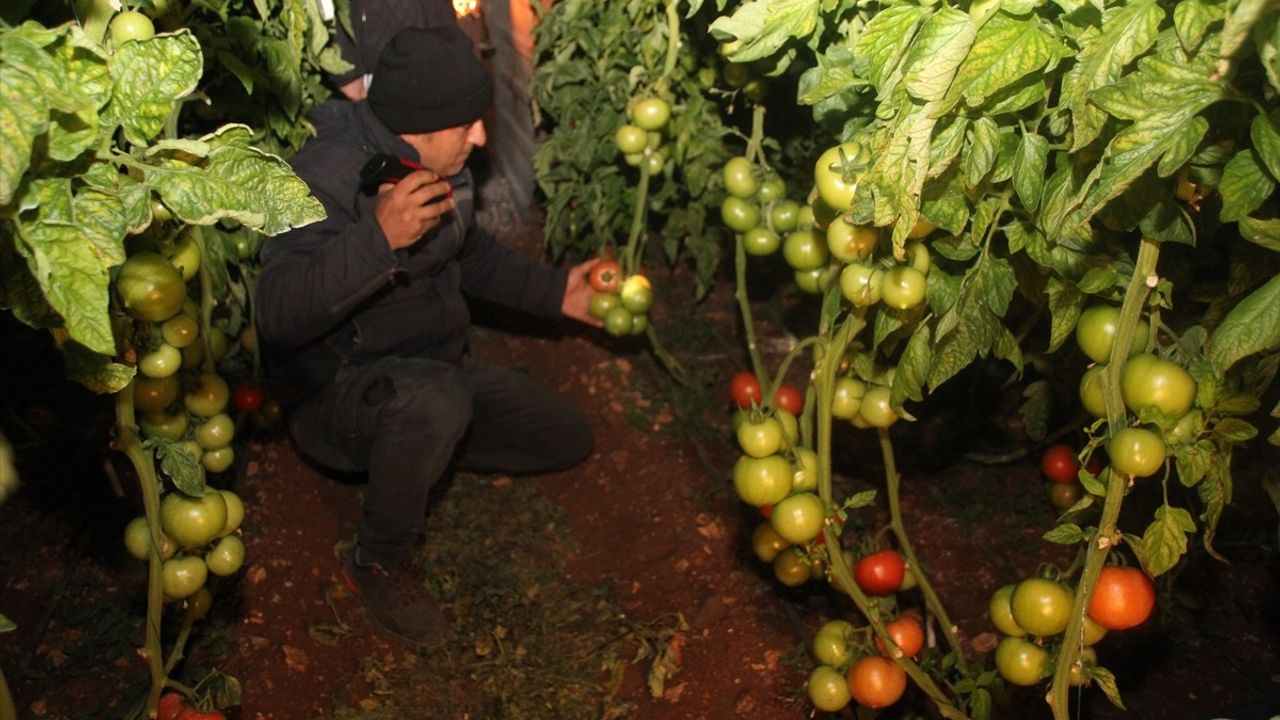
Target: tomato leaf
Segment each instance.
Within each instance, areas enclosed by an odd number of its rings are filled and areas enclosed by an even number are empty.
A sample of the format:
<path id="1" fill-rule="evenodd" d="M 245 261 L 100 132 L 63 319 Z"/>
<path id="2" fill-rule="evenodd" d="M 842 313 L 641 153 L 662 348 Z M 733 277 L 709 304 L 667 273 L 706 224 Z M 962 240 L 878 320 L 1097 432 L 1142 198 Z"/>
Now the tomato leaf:
<path id="1" fill-rule="evenodd" d="M 1122 701 L 1116 682 L 1115 675 L 1105 668 L 1098 666 L 1087 669 L 1088 675 L 1098 686 L 1103 692 L 1109 701 L 1116 707 L 1122 710 L 1126 709 Z"/>
<path id="2" fill-rule="evenodd" d="M 200 458 L 193 455 L 183 444 L 165 439 L 152 437 L 146 440 L 142 445 L 153 451 L 159 460 L 161 471 L 169 477 L 179 491 L 189 497 L 201 497 L 205 491 L 205 471 L 200 462 Z"/>
<path id="3" fill-rule="evenodd" d="M 976 688 L 968 698 L 968 703 L 969 713 L 973 720 L 990 720 L 992 711 L 992 701 L 990 693 L 986 688 Z"/>
<path id="4" fill-rule="evenodd" d="M 961 64 L 966 58 L 977 34 L 977 28 L 967 12 L 944 6 L 925 21 L 913 42 L 903 65 L 904 74 L 903 84 L 908 93 L 916 98 L 927 101 L 937 101 L 943 98 Z"/>
<path id="5" fill-rule="evenodd" d="M 1269 115 L 1258 115 L 1254 117 L 1250 127 L 1250 135 L 1257 155 L 1273 180 L 1280 180 L 1280 111 L 1274 111 Z"/>
<path id="6" fill-rule="evenodd" d="M 1239 444 L 1247 441 L 1257 436 L 1258 432 L 1257 428 L 1245 420 L 1238 418 L 1229 417 L 1219 420 L 1213 428 L 1213 434 L 1222 441 Z"/>
<path id="7" fill-rule="evenodd" d="M 817 26 L 820 4 L 811 0 L 748 0 L 731 15 L 718 18 L 709 28 L 713 36 L 722 40 L 738 39 L 742 44 L 727 58 L 733 62 L 744 63 L 771 56 L 791 38 L 804 38 L 812 34 Z"/>
<path id="8" fill-rule="evenodd" d="M 875 14 L 868 22 L 854 43 L 854 56 L 853 67 L 858 76 L 867 78 L 875 85 L 881 98 L 888 98 L 902 77 L 901 66 L 917 30 L 931 12 L 930 8 L 908 4 L 892 5 Z"/>
<path id="9" fill-rule="evenodd" d="M 49 108 L 39 83 L 29 75 L 5 63 L 0 63 L 0 88 L 4 88 L 4 102 L 0 104 L 0 205 L 7 205 L 13 199 L 19 184 L 30 163 L 32 147 L 36 140 L 46 132 L 49 121 Z M 0 58 L 8 59 L 0 53 Z"/>
<path id="10" fill-rule="evenodd" d="M 1101 131 L 1107 115 L 1092 103 L 1091 93 L 1117 81 L 1124 67 L 1148 50 L 1157 38 L 1164 11 L 1154 0 L 1141 0 L 1125 4 L 1104 15 L 1100 32 L 1082 46 L 1076 56 L 1076 62 L 1062 81 L 1062 105 L 1070 111 L 1074 131 L 1071 150 L 1075 152 L 1091 144 Z"/>
<path id="11" fill-rule="evenodd" d="M 17 625 L 5 615 L 0 614 L 0 633 L 14 631 L 17 627 Z"/>
<path id="12" fill-rule="evenodd" d="M 1105 497 L 1106 493 L 1106 486 L 1096 477 L 1082 467 L 1078 474 L 1078 478 L 1086 491 L 1091 495 L 1101 497 Z"/>
<path id="13" fill-rule="evenodd" d="M 54 330 L 55 341 L 59 343 L 63 356 L 65 371 L 68 378 L 99 394 L 117 393 L 129 385 L 136 373 L 135 368 L 112 361 L 110 356 L 90 351 L 78 343 L 66 340 L 64 331 Z"/>
<path id="14" fill-rule="evenodd" d="M 1280 274 L 1239 302 L 1227 315 L 1210 336 L 1207 356 L 1222 375 L 1241 359 L 1254 353 L 1272 350 L 1280 347 Z"/>
<path id="15" fill-rule="evenodd" d="M 1182 0 L 1174 6 L 1174 21 L 1180 43 L 1185 51 L 1194 52 L 1202 41 L 1209 26 L 1225 17 L 1226 6 L 1222 2 L 1207 3 L 1202 0 Z"/>
<path id="16" fill-rule="evenodd" d="M 298 178 L 284 161 L 272 155 L 236 142 L 211 149 L 204 167 L 171 165 L 151 166 L 144 169 L 147 184 L 158 192 L 175 215 L 187 223 L 205 225 L 230 217 L 267 235 L 275 235 L 291 228 L 309 224 L 325 217 L 323 209 L 304 181 Z M 235 131 L 234 125 L 219 131 Z M 216 133 L 203 139 L 216 138 Z"/>
<path id="17" fill-rule="evenodd" d="M 1143 552 L 1139 555 L 1144 569 L 1151 577 L 1156 577 L 1171 569 L 1186 552 L 1188 543 L 1186 534 L 1195 532 L 1196 526 L 1191 514 L 1185 509 L 1164 504 L 1155 511 L 1155 519 L 1146 529 L 1143 534 L 1141 544 Z"/>
<path id="18" fill-rule="evenodd" d="M 1203 543 L 1207 553 L 1220 560 L 1227 562 L 1213 547 L 1213 541 L 1216 536 L 1216 530 L 1225 506 L 1233 497 L 1233 484 L 1230 470 L 1231 452 L 1229 448 L 1220 455 L 1219 462 L 1211 464 L 1205 479 L 1197 487 L 1197 491 L 1204 508 L 1201 514 L 1201 519 L 1205 525 Z"/>
<path id="19" fill-rule="evenodd" d="M 1018 410 L 1028 436 L 1033 440 L 1040 441 L 1046 437 L 1048 430 L 1048 424 L 1053 406 L 1053 399 L 1052 388 L 1048 380 L 1037 380 L 1027 385 L 1022 394 L 1024 401 Z"/>
<path id="20" fill-rule="evenodd" d="M 977 187 L 994 165 L 999 148 L 1000 137 L 998 125 L 988 117 L 982 117 L 973 123 L 971 144 L 962 162 L 966 188 L 972 189 Z"/>
<path id="21" fill-rule="evenodd" d="M 1203 440 L 1196 443 L 1179 447 L 1175 449 L 1174 453 L 1179 481 L 1186 487 L 1193 487 L 1202 481 L 1211 465 L 1217 460 L 1217 454 L 1211 441 Z"/>
<path id="22" fill-rule="evenodd" d="M 1061 41 L 1049 33 L 1041 19 L 1033 15 L 1017 17 L 1002 9 L 993 15 L 978 30 L 971 49 L 956 73 L 955 79 L 947 93 L 944 107 L 950 108 L 962 95 L 968 106 L 975 108 L 982 106 L 987 99 L 1016 84 L 1031 74 L 1067 55 L 1068 51 Z"/>
<path id="23" fill-rule="evenodd" d="M 1060 525 L 1045 533 L 1042 537 L 1046 541 L 1057 544 L 1068 545 L 1075 544 L 1088 541 L 1088 536 L 1078 525 L 1071 523 Z"/>
<path id="24" fill-rule="evenodd" d="M 1057 274 L 1049 276 L 1045 290 L 1048 301 L 1048 307 L 1051 317 L 1051 328 L 1050 341 L 1047 351 L 1054 352 L 1060 348 L 1066 340 L 1072 337 L 1083 306 L 1084 296 L 1074 284 L 1063 281 Z"/>
<path id="25" fill-rule="evenodd" d="M 1258 153 L 1253 149 L 1246 148 L 1237 153 L 1227 162 L 1219 188 L 1223 201 L 1220 216 L 1224 222 L 1238 221 L 1260 207 L 1275 190 L 1276 184 L 1262 166 Z"/>
<path id="26" fill-rule="evenodd" d="M 874 490 L 867 490 L 856 493 L 848 498 L 840 505 L 839 512 L 842 513 L 868 506 L 874 503 L 877 492 Z"/>
<path id="27" fill-rule="evenodd" d="M 916 325 L 899 361 L 892 385 L 891 402 L 895 407 L 900 406 L 905 399 L 923 401 L 922 388 L 927 379 L 932 359 L 931 340 L 931 332 L 928 324 L 923 322 Z"/>
<path id="28" fill-rule="evenodd" d="M 1238 227 L 1243 238 L 1260 246 L 1276 252 L 1280 252 L 1280 219 L 1262 219 L 1251 217 L 1244 217 L 1239 220 Z"/>
<path id="29" fill-rule="evenodd" d="M 184 29 L 174 33 L 162 34 L 149 39 L 125 43 L 111 55 L 109 65 L 114 87 L 111 101 L 103 111 L 103 123 L 106 128 L 120 125 L 127 140 L 142 146 L 158 135 L 174 109 L 175 102 L 195 89 L 203 71 L 203 59 L 200 47 L 194 35 Z"/>
<path id="30" fill-rule="evenodd" d="M 1029 210 L 1035 210 L 1039 203 L 1043 189 L 1048 156 L 1049 144 L 1047 139 L 1035 133 L 1028 133 L 1022 136 L 1013 160 L 1013 185 L 1024 206 Z"/>

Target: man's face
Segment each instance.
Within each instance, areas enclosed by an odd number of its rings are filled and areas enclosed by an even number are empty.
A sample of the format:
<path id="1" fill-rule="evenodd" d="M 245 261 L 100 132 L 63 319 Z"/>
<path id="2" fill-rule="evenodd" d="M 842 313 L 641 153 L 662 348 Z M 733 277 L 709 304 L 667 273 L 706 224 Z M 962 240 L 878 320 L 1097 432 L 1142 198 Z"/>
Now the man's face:
<path id="1" fill-rule="evenodd" d="M 420 163 L 425 167 L 447 177 L 461 172 L 472 150 L 486 143 L 486 135 L 482 120 L 478 119 L 469 124 L 457 126 L 427 133 L 399 135 L 418 152 Z"/>

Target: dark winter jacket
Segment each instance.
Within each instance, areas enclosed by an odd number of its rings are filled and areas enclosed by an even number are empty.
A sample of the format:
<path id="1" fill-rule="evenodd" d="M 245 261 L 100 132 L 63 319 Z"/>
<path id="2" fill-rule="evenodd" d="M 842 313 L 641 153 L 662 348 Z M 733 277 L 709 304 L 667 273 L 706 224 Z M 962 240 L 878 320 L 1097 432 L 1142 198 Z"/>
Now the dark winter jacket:
<path id="1" fill-rule="evenodd" d="M 387 356 L 432 358 L 460 365 L 470 318 L 464 294 L 544 317 L 559 317 L 566 281 L 566 273 L 523 257 L 474 225 L 474 191 L 467 171 L 451 179 L 457 209 L 414 246 L 393 252 L 374 214 L 376 196 L 359 190 L 359 170 L 378 151 L 418 161 L 415 150 L 379 122 L 364 102 L 333 100 L 316 107 L 309 116 L 318 132 L 290 162 L 328 212 L 326 220 L 268 239 L 262 248 L 262 270 L 255 293 L 256 318 L 277 393 L 286 404 L 299 401 L 329 383 L 343 364 L 360 365 Z"/>

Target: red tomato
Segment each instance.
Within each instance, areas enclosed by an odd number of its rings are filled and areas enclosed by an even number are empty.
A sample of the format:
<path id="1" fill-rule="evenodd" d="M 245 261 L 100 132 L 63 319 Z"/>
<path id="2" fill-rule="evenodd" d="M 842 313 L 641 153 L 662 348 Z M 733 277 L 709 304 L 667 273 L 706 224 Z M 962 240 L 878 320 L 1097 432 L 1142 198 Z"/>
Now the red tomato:
<path id="1" fill-rule="evenodd" d="M 616 293 L 620 288 L 623 276 L 619 263 L 612 259 L 602 259 L 594 264 L 589 271 L 589 282 L 594 291 L 601 292 Z"/>
<path id="2" fill-rule="evenodd" d="M 740 408 L 748 408 L 762 403 L 762 392 L 760 383 L 753 373 L 743 371 L 734 375 L 730 384 L 730 393 L 733 400 Z"/>
<path id="3" fill-rule="evenodd" d="M 905 671 L 893 661 L 879 656 L 866 656 L 857 661 L 849 670 L 848 681 L 852 698 L 862 705 L 874 709 L 884 708 L 897 702 L 905 691 L 907 681 Z"/>
<path id="4" fill-rule="evenodd" d="M 1046 478 L 1056 483 L 1069 483 L 1076 480 L 1079 467 L 1074 450 L 1067 444 L 1056 444 L 1046 449 L 1041 458 L 1041 470 Z"/>
<path id="5" fill-rule="evenodd" d="M 906 657 L 916 658 L 923 648 L 925 639 L 923 629 L 919 621 L 911 615 L 903 615 L 886 624 L 886 630 L 892 640 L 901 649 Z M 887 655 L 888 649 L 880 638 L 876 637 L 875 644 L 878 651 Z"/>
<path id="6" fill-rule="evenodd" d="M 788 383 L 782 383 L 774 394 L 773 403 L 775 407 L 786 410 L 796 416 L 800 415 L 803 410 L 804 402 L 804 395 L 795 385 Z"/>
<path id="7" fill-rule="evenodd" d="M 264 395 L 262 390 L 247 383 L 242 383 L 235 389 L 233 397 L 233 402 L 236 409 L 242 412 L 249 413 L 256 411 L 261 407 L 264 399 Z"/>
<path id="8" fill-rule="evenodd" d="M 1151 615 L 1155 602 L 1155 593 L 1152 580 L 1139 568 L 1109 566 L 1102 569 L 1088 605 L 1088 616 L 1107 630 L 1121 630 L 1134 627 L 1142 623 Z"/>
<path id="9" fill-rule="evenodd" d="M 902 583 L 905 573 L 905 563 L 900 554 L 893 550 L 886 550 L 869 555 L 858 560 L 854 568 L 854 578 L 859 587 L 868 595 L 885 595 L 895 592 Z"/>
<path id="10" fill-rule="evenodd" d="M 157 709 L 157 720 L 177 720 L 186 709 L 182 695 L 175 692 L 168 692 L 161 696 L 158 702 Z"/>

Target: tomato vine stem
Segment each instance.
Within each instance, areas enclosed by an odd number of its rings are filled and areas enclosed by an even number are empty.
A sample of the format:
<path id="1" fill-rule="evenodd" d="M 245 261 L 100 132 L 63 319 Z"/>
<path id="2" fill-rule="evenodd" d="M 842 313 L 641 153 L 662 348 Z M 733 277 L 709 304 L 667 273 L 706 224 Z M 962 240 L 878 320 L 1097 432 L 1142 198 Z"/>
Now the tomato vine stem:
<path id="1" fill-rule="evenodd" d="M 1113 470 L 1108 473 L 1106 494 L 1097 530 L 1090 536 L 1085 563 L 1076 589 L 1068 625 L 1064 632 L 1064 641 L 1058 658 L 1048 699 L 1055 720 L 1070 720 L 1069 709 L 1070 670 L 1076 661 L 1083 643 L 1085 609 L 1113 544 L 1099 541 L 1115 537 L 1124 494 L 1129 478 Z M 1154 276 L 1159 253 L 1159 241 L 1144 237 L 1139 245 L 1135 267 L 1120 310 L 1115 339 L 1104 375 L 1109 436 L 1125 426 L 1125 412 L 1118 379 L 1131 349 L 1141 311 L 1150 290 L 1148 278 Z"/>

